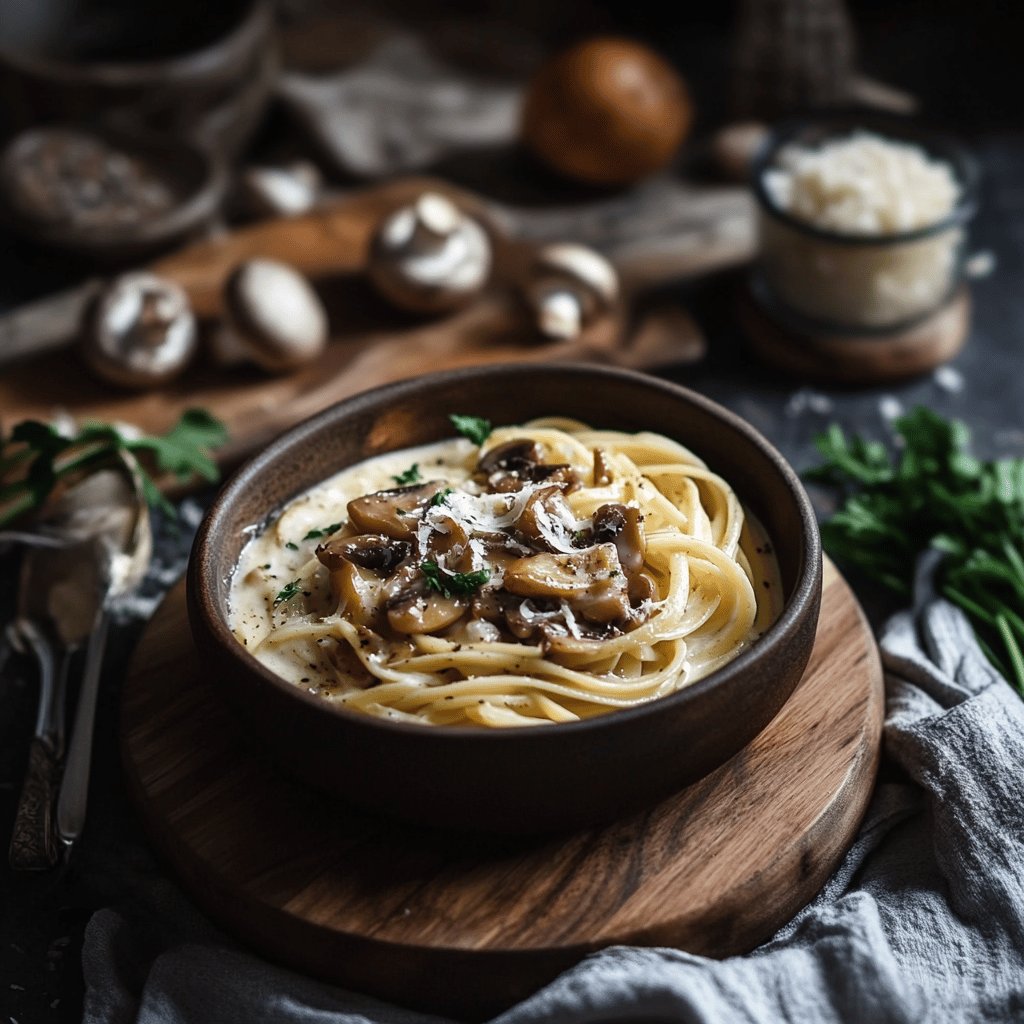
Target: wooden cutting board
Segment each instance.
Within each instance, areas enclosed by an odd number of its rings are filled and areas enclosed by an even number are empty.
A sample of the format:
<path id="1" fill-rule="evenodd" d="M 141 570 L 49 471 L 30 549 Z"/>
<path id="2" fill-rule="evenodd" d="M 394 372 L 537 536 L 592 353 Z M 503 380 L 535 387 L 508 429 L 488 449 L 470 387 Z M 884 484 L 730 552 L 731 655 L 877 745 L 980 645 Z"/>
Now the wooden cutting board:
<path id="1" fill-rule="evenodd" d="M 826 564 L 822 612 L 814 650 L 805 677 L 777 717 L 751 744 L 714 773 L 646 812 L 582 834 L 544 839 L 470 837 L 427 832 L 356 815 L 284 779 L 251 749 L 202 673 L 191 646 L 182 583 L 172 590 L 145 632 L 126 679 L 122 708 L 122 752 L 129 787 L 151 838 L 198 904 L 217 922 L 259 953 L 296 969 L 406 1005 L 468 1017 L 494 1013 L 531 993 L 592 951 L 614 944 L 667 945 L 714 957 L 740 953 L 765 940 L 818 892 L 851 842 L 867 805 L 877 768 L 883 712 L 883 683 L 877 648 L 855 597 L 830 562 Z"/>
<path id="2" fill-rule="evenodd" d="M 182 285 L 207 332 L 217 326 L 224 280 L 239 262 L 259 255 L 291 263 L 313 280 L 329 312 L 332 338 L 325 355 L 314 364 L 283 376 L 269 376 L 252 367 L 219 368 L 202 361 L 161 390 L 142 394 L 118 391 L 91 378 L 73 348 L 1 368 L 0 373 L 0 425 L 6 428 L 24 418 L 49 418 L 59 409 L 78 417 L 128 422 L 150 432 L 165 431 L 189 406 L 203 406 L 225 421 L 232 439 L 217 455 L 227 465 L 251 453 L 285 429 L 329 405 L 371 387 L 421 373 L 480 363 L 571 360 L 644 368 L 694 360 L 704 353 L 700 329 L 678 301 L 644 311 L 629 301 L 638 291 L 679 276 L 734 264 L 750 255 L 751 242 L 743 207 L 732 194 L 693 192 L 694 222 L 683 222 L 679 242 L 666 253 L 666 239 L 653 237 L 648 247 L 616 238 L 614 226 L 624 213 L 614 206 L 603 229 L 625 278 L 626 298 L 611 315 L 569 343 L 544 341 L 515 289 L 540 243 L 542 227 L 571 227 L 575 220 L 493 206 L 472 194 L 435 179 L 406 178 L 347 194 L 312 214 L 267 221 L 191 245 L 156 262 L 150 269 Z M 478 301 L 463 311 L 438 319 L 415 318 L 392 309 L 372 292 L 363 275 L 371 233 L 384 215 L 430 188 L 448 195 L 490 225 L 496 255 L 492 285 Z M 665 195 L 686 210 L 689 192 Z"/>

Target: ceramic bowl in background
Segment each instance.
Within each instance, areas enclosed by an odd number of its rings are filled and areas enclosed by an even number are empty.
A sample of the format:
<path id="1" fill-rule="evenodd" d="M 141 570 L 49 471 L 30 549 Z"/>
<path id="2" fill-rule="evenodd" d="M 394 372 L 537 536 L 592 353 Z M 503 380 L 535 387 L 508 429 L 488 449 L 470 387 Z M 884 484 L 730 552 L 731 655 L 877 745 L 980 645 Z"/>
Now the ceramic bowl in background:
<path id="1" fill-rule="evenodd" d="M 55 122 L 99 123 L 120 128 L 149 131 L 195 142 L 227 157 L 236 153 L 249 138 L 263 114 L 277 70 L 271 7 L 265 0 L 162 0 L 140 3 L 135 0 L 86 0 L 70 3 L 59 0 L 0 0 L 0 99 L 3 120 L 9 133 Z"/>

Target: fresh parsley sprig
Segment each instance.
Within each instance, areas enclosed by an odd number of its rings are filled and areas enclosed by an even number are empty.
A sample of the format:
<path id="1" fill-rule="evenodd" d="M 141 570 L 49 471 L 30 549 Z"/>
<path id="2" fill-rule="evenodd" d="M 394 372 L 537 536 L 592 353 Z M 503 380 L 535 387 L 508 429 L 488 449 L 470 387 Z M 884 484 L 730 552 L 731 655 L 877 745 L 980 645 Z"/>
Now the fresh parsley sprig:
<path id="1" fill-rule="evenodd" d="M 333 523 L 323 528 L 309 530 L 302 539 L 306 541 L 323 538 L 331 535 L 340 530 L 343 524 L 339 523 Z"/>
<path id="2" fill-rule="evenodd" d="M 457 431 L 477 445 L 482 445 L 492 431 L 492 425 L 490 421 L 484 418 L 458 414 L 450 414 L 449 419 Z"/>
<path id="3" fill-rule="evenodd" d="M 31 420 L 18 423 L 7 436 L 0 433 L 0 527 L 4 527 L 44 504 L 59 482 L 98 467 L 123 450 L 139 457 L 141 486 L 147 502 L 171 518 L 175 516 L 174 508 L 161 493 L 148 468 L 171 474 L 183 481 L 195 475 L 213 483 L 219 479 L 219 471 L 210 454 L 227 439 L 227 432 L 222 423 L 203 409 L 188 409 L 167 433 L 153 436 L 126 431 L 107 423 L 87 422 L 73 435 L 64 434 L 52 424 Z"/>
<path id="4" fill-rule="evenodd" d="M 1024 694 L 1024 459 L 980 460 L 969 451 L 970 433 L 962 422 L 949 421 L 921 406 L 896 421 L 895 428 L 903 443 L 895 460 L 881 443 L 847 436 L 835 424 L 815 441 L 825 461 L 805 476 L 838 486 L 844 490 L 844 503 L 820 529 L 826 550 L 842 564 L 854 567 L 895 592 L 909 597 L 917 555 L 931 546 L 944 552 L 939 581 L 941 592 L 965 611 L 989 659 Z"/>
<path id="5" fill-rule="evenodd" d="M 413 463 L 410 467 L 398 474 L 392 476 L 392 480 L 398 485 L 409 485 L 420 482 L 419 463 Z"/>
<path id="6" fill-rule="evenodd" d="M 302 585 L 300 579 L 294 579 L 285 585 L 277 594 L 273 602 L 273 606 L 275 609 L 281 604 L 291 600 L 300 592 Z"/>
<path id="7" fill-rule="evenodd" d="M 489 580 L 489 572 L 485 569 L 467 573 L 449 573 L 441 569 L 435 561 L 428 560 L 421 563 L 420 568 L 426 580 L 427 587 L 440 593 L 447 599 L 457 595 L 465 595 L 473 592 Z"/>

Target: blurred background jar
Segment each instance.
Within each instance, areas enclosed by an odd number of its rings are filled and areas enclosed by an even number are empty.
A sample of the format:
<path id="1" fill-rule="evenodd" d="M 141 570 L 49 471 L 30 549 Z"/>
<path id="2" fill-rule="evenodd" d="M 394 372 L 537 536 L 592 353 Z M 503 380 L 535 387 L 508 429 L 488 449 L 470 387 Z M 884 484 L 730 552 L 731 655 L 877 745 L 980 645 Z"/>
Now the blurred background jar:
<path id="1" fill-rule="evenodd" d="M 968 225 L 977 207 L 977 173 L 973 161 L 957 143 L 925 131 L 899 118 L 852 114 L 783 125 L 770 136 L 753 166 L 753 185 L 758 204 L 759 254 L 754 277 L 755 294 L 770 310 L 790 319 L 795 315 L 831 331 L 884 331 L 900 328 L 938 309 L 954 294 L 963 277 Z"/>

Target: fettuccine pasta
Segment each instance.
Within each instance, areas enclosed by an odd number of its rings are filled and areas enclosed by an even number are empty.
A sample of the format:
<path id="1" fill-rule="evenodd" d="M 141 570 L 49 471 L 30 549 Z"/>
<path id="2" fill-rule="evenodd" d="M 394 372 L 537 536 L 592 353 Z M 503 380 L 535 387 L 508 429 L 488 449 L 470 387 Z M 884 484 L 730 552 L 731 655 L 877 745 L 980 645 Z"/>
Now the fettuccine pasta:
<path id="1" fill-rule="evenodd" d="M 480 446 L 463 437 L 383 455 L 344 470 L 292 502 L 271 525 L 246 545 L 232 581 L 231 624 L 238 641 L 279 676 L 354 711 L 424 725 L 529 726 L 574 721 L 663 697 L 709 674 L 748 648 L 777 617 L 783 595 L 770 543 L 729 486 L 687 448 L 659 434 L 597 430 L 570 419 L 543 419 L 494 430 Z"/>

